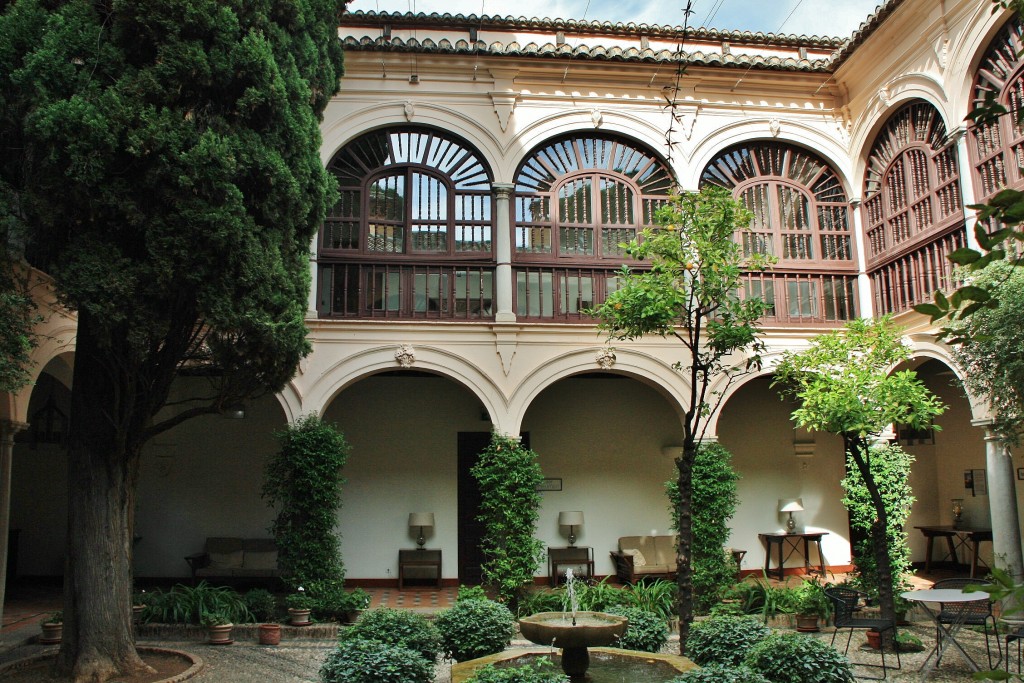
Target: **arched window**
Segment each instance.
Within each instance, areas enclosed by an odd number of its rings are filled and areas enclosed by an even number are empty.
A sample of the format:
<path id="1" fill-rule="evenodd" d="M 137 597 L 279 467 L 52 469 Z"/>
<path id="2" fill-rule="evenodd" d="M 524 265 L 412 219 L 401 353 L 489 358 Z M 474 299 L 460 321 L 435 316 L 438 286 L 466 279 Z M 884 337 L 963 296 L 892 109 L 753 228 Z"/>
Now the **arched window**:
<path id="1" fill-rule="evenodd" d="M 945 288 L 951 283 L 951 265 L 946 256 L 964 243 L 964 219 L 955 142 L 947 138 L 946 128 L 937 110 L 927 102 L 917 101 L 903 106 L 890 117 L 878 135 L 867 159 L 863 207 L 866 233 L 868 273 L 872 280 L 876 311 L 880 313 L 900 312 L 930 297 L 933 290 Z"/>
<path id="2" fill-rule="evenodd" d="M 515 267 L 514 309 L 520 318 L 585 320 L 581 312 L 601 302 L 616 285 L 615 270 L 629 259 L 620 246 L 634 239 L 641 228 L 654 224 L 654 211 L 666 202 L 675 185 L 669 168 L 656 155 L 633 142 L 604 134 L 575 134 L 553 140 L 534 150 L 522 163 L 516 175 L 514 198 L 513 260 Z"/>
<path id="3" fill-rule="evenodd" d="M 1024 160 L 1024 126 L 1019 122 L 1017 113 L 1024 102 L 1024 63 L 1020 55 L 1024 47 L 1024 28 L 1019 17 L 1014 15 L 993 39 L 978 67 L 973 86 L 973 106 L 976 107 L 991 99 L 1007 108 L 1011 112 L 994 123 L 970 127 L 969 155 L 975 170 L 975 192 L 979 201 L 989 201 L 1001 188 L 1024 188 L 1024 175 L 1021 170 Z"/>
<path id="4" fill-rule="evenodd" d="M 624 255 L 618 244 L 632 240 L 640 227 L 653 224 L 653 211 L 664 202 L 674 186 L 670 171 L 657 157 L 634 144 L 609 136 L 569 136 L 548 144 L 532 153 L 522 164 L 516 177 L 515 198 L 515 233 L 514 246 L 517 260 L 545 260 L 565 258 L 581 261 L 598 261 L 609 259 L 621 264 Z"/>
<path id="5" fill-rule="evenodd" d="M 735 235 L 747 256 L 756 253 L 774 255 L 779 263 L 769 273 L 748 274 L 745 295 L 762 297 L 770 304 L 767 320 L 789 323 L 818 323 L 845 320 L 855 316 L 856 284 L 849 202 L 839 177 L 833 168 L 815 154 L 792 145 L 765 141 L 753 141 L 727 148 L 707 165 L 701 176 L 701 183 L 728 188 L 754 215 L 749 229 Z M 851 271 L 848 276 L 835 271 Z"/>
<path id="6" fill-rule="evenodd" d="M 848 201 L 838 176 L 830 166 L 814 154 L 791 145 L 765 142 L 750 142 L 728 149 L 707 165 L 701 177 L 701 183 L 721 186 L 731 190 L 754 215 L 750 231 L 738 235 L 747 254 L 763 253 L 777 256 L 781 264 L 805 267 L 823 261 L 837 261 L 852 264 L 853 255 Z"/>
<path id="7" fill-rule="evenodd" d="M 891 116 L 879 134 L 868 156 L 864 194 L 864 212 L 866 223 L 869 262 L 891 259 L 926 236 L 945 227 L 958 226 L 963 220 L 963 216 L 955 142 L 948 140 L 944 123 L 934 107 L 926 102 L 914 102 L 903 107 Z"/>
<path id="8" fill-rule="evenodd" d="M 492 316 L 493 284 L 491 173 L 477 153 L 456 137 L 443 131 L 404 127 L 371 131 L 354 140 L 337 153 L 328 166 L 339 182 L 339 200 L 328 214 L 321 231 L 318 253 L 320 266 L 320 311 L 324 315 L 366 317 L 478 318 Z"/>

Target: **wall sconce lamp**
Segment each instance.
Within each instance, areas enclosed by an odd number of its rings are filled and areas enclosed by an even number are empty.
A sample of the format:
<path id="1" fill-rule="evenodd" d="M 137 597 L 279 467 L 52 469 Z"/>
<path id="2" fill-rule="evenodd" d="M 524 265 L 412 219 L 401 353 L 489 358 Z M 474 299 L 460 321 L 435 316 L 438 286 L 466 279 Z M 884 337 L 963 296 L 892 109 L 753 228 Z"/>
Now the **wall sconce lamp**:
<path id="1" fill-rule="evenodd" d="M 575 527 L 584 525 L 583 511 L 560 511 L 558 520 L 559 526 L 566 526 L 570 527 L 570 532 L 568 538 L 570 548 L 574 546 L 576 539 Z"/>
<path id="2" fill-rule="evenodd" d="M 236 402 L 224 408 L 222 415 L 228 419 L 245 419 L 245 410 L 244 405 L 240 402 Z"/>
<path id="3" fill-rule="evenodd" d="M 779 499 L 779 512 L 785 512 L 789 514 L 786 524 L 786 531 L 789 535 L 795 532 L 795 521 L 793 517 L 793 512 L 803 511 L 802 499 L 799 498 L 795 499 Z"/>
<path id="4" fill-rule="evenodd" d="M 428 512 L 415 512 L 409 514 L 408 526 L 411 528 L 418 528 L 417 545 L 417 550 L 423 550 L 425 542 L 424 528 L 433 528 L 435 524 L 434 513 Z"/>

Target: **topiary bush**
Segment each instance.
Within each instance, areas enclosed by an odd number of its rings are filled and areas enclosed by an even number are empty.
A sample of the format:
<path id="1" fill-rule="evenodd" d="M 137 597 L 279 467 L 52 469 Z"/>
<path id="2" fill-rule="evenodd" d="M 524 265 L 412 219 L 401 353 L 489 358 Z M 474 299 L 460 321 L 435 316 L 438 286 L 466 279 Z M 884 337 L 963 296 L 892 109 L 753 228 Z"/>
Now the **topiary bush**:
<path id="1" fill-rule="evenodd" d="M 803 634 L 790 632 L 775 632 L 752 647 L 747 654 L 743 663 L 773 683 L 851 683 L 853 679 L 849 660 L 837 650 L 825 642 Z"/>
<path id="2" fill-rule="evenodd" d="M 615 646 L 624 649 L 648 652 L 657 652 L 664 646 L 668 639 L 669 631 L 666 621 L 656 614 L 644 609 L 633 607 L 614 607 L 609 609 L 608 613 L 624 616 L 628 619 L 628 627 L 624 634 L 620 637 Z"/>
<path id="3" fill-rule="evenodd" d="M 452 608 L 439 612 L 434 623 L 440 633 L 442 650 L 448 657 L 457 661 L 464 661 L 500 652 L 509 645 L 514 634 L 514 616 L 506 606 L 487 599 L 474 598 L 467 600 L 459 600 Z"/>
<path id="4" fill-rule="evenodd" d="M 771 683 L 770 681 L 748 667 L 742 665 L 738 666 L 725 665 L 716 663 L 711 663 L 700 668 L 695 668 L 674 679 L 669 683 Z"/>
<path id="5" fill-rule="evenodd" d="M 340 639 L 342 643 L 352 640 L 370 640 L 411 649 L 432 664 L 441 650 L 441 642 L 440 635 L 436 627 L 422 615 L 407 611 L 388 608 L 379 608 L 365 612 L 355 624 L 341 632 Z"/>
<path id="6" fill-rule="evenodd" d="M 748 651 L 770 635 L 771 630 L 754 617 L 725 615 L 711 617 L 691 624 L 686 644 L 686 653 L 694 662 L 700 665 L 715 663 L 730 665 L 738 665 L 742 663 Z"/>
<path id="7" fill-rule="evenodd" d="M 569 678 L 554 666 L 550 659 L 538 659 L 533 662 L 517 667 L 497 667 L 493 665 L 488 665 L 478 670 L 468 683 L 569 683 Z"/>
<path id="8" fill-rule="evenodd" d="M 417 652 L 403 647 L 378 641 L 359 638 L 345 639 L 327 657 L 319 672 L 322 683 L 431 683 L 434 679 L 433 663 L 426 660 Z"/>

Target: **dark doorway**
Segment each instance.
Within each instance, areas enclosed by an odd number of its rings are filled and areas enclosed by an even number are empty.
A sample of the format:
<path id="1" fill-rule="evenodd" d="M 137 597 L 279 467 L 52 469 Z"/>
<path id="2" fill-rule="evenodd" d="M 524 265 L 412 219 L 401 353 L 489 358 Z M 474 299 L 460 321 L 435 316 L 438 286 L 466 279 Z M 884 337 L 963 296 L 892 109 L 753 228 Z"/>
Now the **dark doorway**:
<path id="1" fill-rule="evenodd" d="M 485 530 L 483 525 L 477 520 L 481 501 L 480 494 L 476 481 L 470 471 L 477 461 L 480 453 L 490 444 L 491 432 L 458 432 L 458 573 L 460 585 L 479 585 L 482 581 L 482 573 L 481 566 L 484 558 L 481 548 L 481 541 Z M 529 434 L 524 432 L 521 436 L 521 443 L 525 448 L 529 448 Z"/>

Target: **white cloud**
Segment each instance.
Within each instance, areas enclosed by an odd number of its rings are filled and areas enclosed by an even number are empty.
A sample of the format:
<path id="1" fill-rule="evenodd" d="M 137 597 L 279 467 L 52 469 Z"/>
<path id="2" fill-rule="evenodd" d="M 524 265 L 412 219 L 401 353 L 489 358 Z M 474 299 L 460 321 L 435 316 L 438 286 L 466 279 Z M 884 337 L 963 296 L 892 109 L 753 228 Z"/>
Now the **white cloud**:
<path id="1" fill-rule="evenodd" d="M 706 25 L 712 28 L 795 34 L 848 37 L 874 11 L 880 0 L 784 0 L 778 3 L 761 0 L 723 0 L 716 13 L 711 14 L 719 0 L 695 0 L 690 24 L 694 26 Z M 652 0 L 584 0 L 519 0 L 513 4 L 490 0 L 354 0 L 349 5 L 349 10 L 466 14 L 539 18 L 565 18 L 601 21 L 679 25 L 683 23 L 682 5 L 674 6 Z"/>

